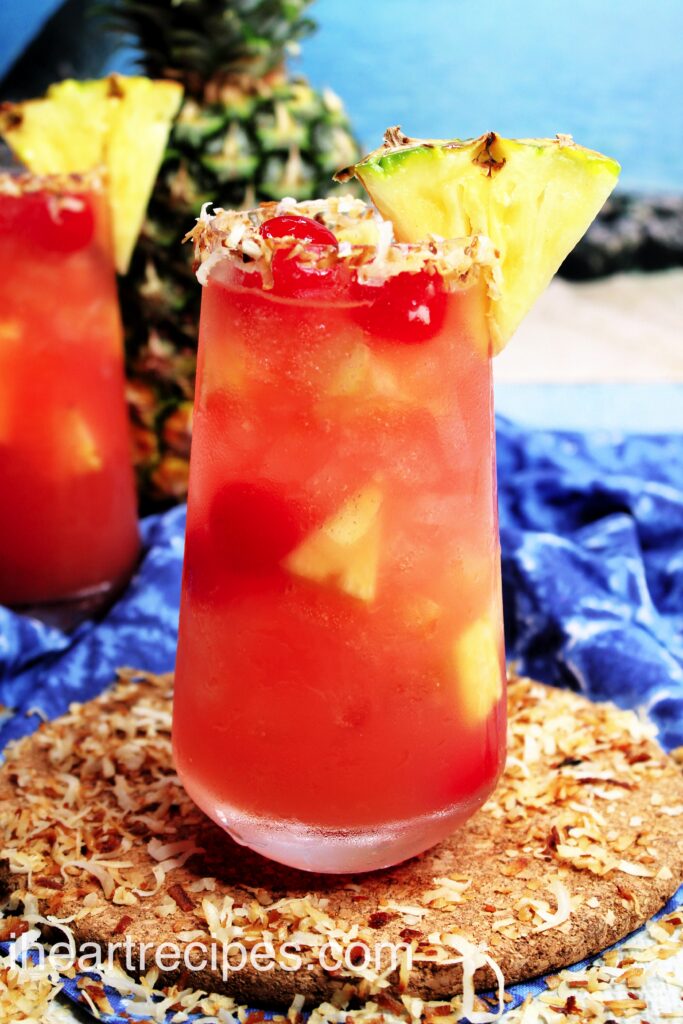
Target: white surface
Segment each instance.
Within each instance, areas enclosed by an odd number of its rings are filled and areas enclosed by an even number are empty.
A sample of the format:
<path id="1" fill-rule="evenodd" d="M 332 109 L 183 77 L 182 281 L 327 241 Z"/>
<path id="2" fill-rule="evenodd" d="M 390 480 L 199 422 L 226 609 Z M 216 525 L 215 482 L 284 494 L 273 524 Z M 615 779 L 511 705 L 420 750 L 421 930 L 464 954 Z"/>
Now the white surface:
<path id="1" fill-rule="evenodd" d="M 494 361 L 494 375 L 498 383 L 552 382 L 565 384 L 595 382 L 683 382 L 683 268 L 654 274 L 623 274 L 595 282 L 576 284 L 556 278 L 538 301 L 508 346 Z"/>

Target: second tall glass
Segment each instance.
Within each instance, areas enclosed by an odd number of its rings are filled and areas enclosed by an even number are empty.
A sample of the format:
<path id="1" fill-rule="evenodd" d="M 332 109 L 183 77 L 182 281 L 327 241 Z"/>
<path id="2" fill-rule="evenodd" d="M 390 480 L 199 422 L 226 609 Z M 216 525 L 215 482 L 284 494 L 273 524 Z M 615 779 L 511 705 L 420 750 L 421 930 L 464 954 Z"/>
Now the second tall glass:
<path id="1" fill-rule="evenodd" d="M 122 333 L 115 280 L 106 195 L 98 174 L 44 178 L 4 174 L 0 182 L 0 603 L 33 609 L 62 624 L 69 624 L 74 607 L 96 607 L 127 580 L 137 559 L 139 545 L 136 501 L 124 391 Z"/>

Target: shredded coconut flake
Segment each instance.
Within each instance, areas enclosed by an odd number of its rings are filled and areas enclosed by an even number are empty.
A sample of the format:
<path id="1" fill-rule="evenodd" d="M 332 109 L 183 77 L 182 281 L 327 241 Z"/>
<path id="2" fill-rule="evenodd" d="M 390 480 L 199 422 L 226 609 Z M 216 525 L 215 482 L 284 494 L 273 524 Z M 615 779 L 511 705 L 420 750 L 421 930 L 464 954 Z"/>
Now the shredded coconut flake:
<path id="1" fill-rule="evenodd" d="M 544 920 L 542 924 L 533 929 L 537 932 L 542 932 L 559 926 L 569 920 L 571 913 L 571 898 L 568 888 L 558 879 L 553 879 L 548 886 L 557 901 L 557 909 L 555 913 L 548 915 L 539 909 L 537 912 Z"/>

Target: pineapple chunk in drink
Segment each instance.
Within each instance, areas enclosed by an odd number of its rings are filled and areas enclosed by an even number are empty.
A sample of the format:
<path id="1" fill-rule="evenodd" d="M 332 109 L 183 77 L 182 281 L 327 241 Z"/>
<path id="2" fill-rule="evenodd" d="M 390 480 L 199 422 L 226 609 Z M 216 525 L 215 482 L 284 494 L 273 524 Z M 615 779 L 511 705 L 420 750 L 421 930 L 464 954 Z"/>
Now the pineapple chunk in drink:
<path id="1" fill-rule="evenodd" d="M 323 584 L 330 584 L 345 594 L 367 603 L 372 602 L 376 595 L 380 540 L 380 513 L 383 497 L 381 489 L 377 483 L 370 483 L 347 500 L 342 507 L 306 538 L 286 559 L 284 565 L 292 574 Z"/>

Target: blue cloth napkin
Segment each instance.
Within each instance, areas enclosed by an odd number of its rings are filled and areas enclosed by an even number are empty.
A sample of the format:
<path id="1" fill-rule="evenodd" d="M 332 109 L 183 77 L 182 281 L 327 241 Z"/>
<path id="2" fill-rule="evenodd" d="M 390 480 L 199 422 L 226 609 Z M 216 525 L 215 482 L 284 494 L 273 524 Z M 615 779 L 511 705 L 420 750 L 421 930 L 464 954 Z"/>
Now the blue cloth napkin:
<path id="1" fill-rule="evenodd" d="M 499 497 L 507 648 L 521 671 L 547 682 L 576 689 L 593 698 L 613 700 L 622 707 L 645 709 L 659 728 L 661 743 L 669 749 L 683 744 L 683 436 L 633 436 L 526 431 L 501 418 L 497 424 Z M 174 662 L 185 515 L 184 506 L 142 522 L 145 557 L 126 593 L 101 622 L 85 622 L 70 636 L 0 608 L 0 702 L 15 711 L 0 720 L 0 749 L 10 739 L 28 733 L 38 724 L 40 711 L 51 718 L 63 712 L 71 701 L 89 699 L 111 682 L 117 666 L 130 665 L 159 672 L 172 670 Z M 514 1004 L 544 987 L 541 981 L 513 987 Z M 682 889 L 667 909 L 683 903 Z M 76 986 L 69 982 L 67 992 L 78 999 Z M 112 1004 L 120 1010 L 120 1001 L 112 994 Z M 118 1013 L 106 1022 L 124 1020 Z"/>

